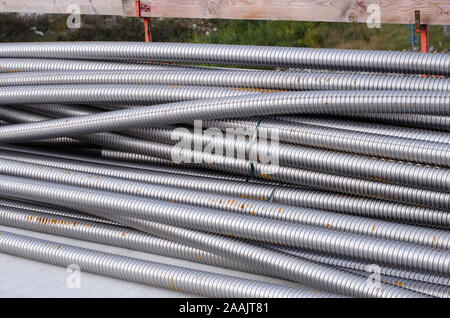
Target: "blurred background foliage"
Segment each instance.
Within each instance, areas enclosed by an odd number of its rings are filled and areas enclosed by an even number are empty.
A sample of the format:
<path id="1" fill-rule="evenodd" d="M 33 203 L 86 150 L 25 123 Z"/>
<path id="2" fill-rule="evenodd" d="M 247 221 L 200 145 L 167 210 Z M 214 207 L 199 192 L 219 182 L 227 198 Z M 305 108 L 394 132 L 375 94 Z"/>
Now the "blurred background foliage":
<path id="1" fill-rule="evenodd" d="M 242 44 L 311 47 L 318 48 L 322 47 L 333 48 L 393 50 L 412 50 L 411 45 L 408 40 L 411 33 L 407 25 L 382 25 L 382 29 L 370 29 L 364 24 L 304 22 L 284 21 L 224 20 L 171 19 L 155 18 L 151 20 L 152 32 L 154 41 Z M 0 14 L 0 42 L 54 41 L 142 41 L 144 36 L 143 23 L 140 19 L 106 16 L 82 16 L 82 27 L 78 29 L 68 29 L 66 22 L 67 16 L 61 15 L 34 15 Z M 450 34 L 446 35 L 442 26 L 432 26 L 430 36 L 433 49 L 440 52 L 448 52 L 450 48 Z"/>

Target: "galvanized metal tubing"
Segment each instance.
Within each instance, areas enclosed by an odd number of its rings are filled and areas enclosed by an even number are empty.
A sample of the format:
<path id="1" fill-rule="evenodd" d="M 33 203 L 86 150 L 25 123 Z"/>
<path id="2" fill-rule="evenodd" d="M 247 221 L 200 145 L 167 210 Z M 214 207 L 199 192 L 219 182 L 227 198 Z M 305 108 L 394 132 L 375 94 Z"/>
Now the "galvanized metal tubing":
<path id="1" fill-rule="evenodd" d="M 396 286 L 412 290 L 436 297 L 445 298 L 450 298 L 450 282 L 448 278 L 443 276 L 425 274 L 420 272 L 399 269 L 353 260 L 322 254 L 290 248 L 277 246 L 272 245 L 268 247 L 307 259 L 332 266 L 336 266 L 340 268 L 347 269 L 357 274 L 367 277 L 375 272 L 381 275 L 379 278 L 382 282 Z"/>
<path id="2" fill-rule="evenodd" d="M 327 293 L 314 293 L 310 290 L 278 285 L 256 281 L 251 281 L 231 276 L 216 274 L 165 264 L 158 263 L 82 248 L 10 233 L 4 231 L 0 233 L 0 252 L 58 266 L 67 267 L 75 263 L 84 271 L 114 278 L 126 280 L 185 293 L 213 297 L 256 297 L 279 298 L 328 297 L 335 296 Z"/>
<path id="3" fill-rule="evenodd" d="M 103 110 L 98 108 L 89 106 L 81 105 L 54 104 L 53 104 L 24 104 L 20 105 L 16 105 L 10 106 L 10 109 L 20 110 L 33 113 L 40 115 L 49 117 L 53 118 L 64 117 L 69 117 L 82 116 L 100 112 Z M 35 121 L 40 121 L 36 119 Z M 40 120 L 44 120 L 43 118 Z"/>
<path id="4" fill-rule="evenodd" d="M 450 250 L 450 232 L 434 229 L 429 229 L 358 217 L 311 209 L 295 207 L 269 202 L 265 202 L 232 196 L 200 192 L 140 182 L 128 181 L 124 179 L 84 173 L 72 170 L 50 168 L 45 166 L 23 163 L 15 161 L 2 159 L 0 163 L 0 174 L 16 176 L 71 185 L 139 196 L 172 202 L 187 204 L 260 217 L 288 222 L 322 227 L 341 231 L 386 239 L 396 240 L 439 249 Z"/>
<path id="5" fill-rule="evenodd" d="M 450 91 L 450 81 L 444 78 L 393 75 L 310 72 L 300 71 L 296 72 L 264 71 L 247 71 L 219 70 L 212 72 L 208 69 L 188 69 L 172 70 L 168 67 L 160 71 L 156 68 L 165 66 L 156 65 L 154 71 L 150 68 L 144 71 L 140 70 L 130 72 L 131 69 L 124 71 L 109 70 L 105 71 L 55 71 L 0 74 L 0 86 L 54 85 L 93 84 L 135 84 L 158 85 L 181 85 L 227 87 L 234 87 L 283 90 L 395 90 Z"/>
<path id="6" fill-rule="evenodd" d="M 450 134 L 437 131 L 450 131 L 450 55 L 418 53 L 196 44 L 107 42 L 63 43 L 0 43 L 0 225 L 106 244 L 300 283 L 313 289 L 267 284 L 117 256 L 0 232 L 0 252 L 63 266 L 78 264 L 81 270 L 204 296 L 223 297 L 414 297 L 450 297 Z M 291 69 L 283 71 L 194 66 L 176 62 L 208 65 L 235 65 Z M 214 128 L 218 134 L 199 133 L 194 121 L 202 118 L 202 128 Z M 368 283 L 369 274 L 380 273 L 380 286 Z M 276 154 L 275 162 L 265 163 Z"/>
<path id="7" fill-rule="evenodd" d="M 367 272 L 367 267 L 373 265 L 378 265 L 379 273 L 388 276 L 409 279 L 407 280 L 419 281 L 437 285 L 449 287 L 450 285 L 450 277 L 439 275 L 416 271 L 384 266 L 377 264 L 372 264 L 363 261 L 329 255 L 282 246 L 266 244 L 266 243 L 255 242 L 255 244 L 297 256 L 305 258 L 309 260 L 334 266 L 356 270 L 363 272 Z"/>
<path id="8" fill-rule="evenodd" d="M 0 119 L 8 123 L 27 123 L 41 121 L 49 119 L 40 115 L 28 112 L 13 108 L 14 107 L 3 106 L 0 110 Z M 84 147 L 88 145 L 88 144 L 82 141 L 76 139 L 65 137 L 59 137 L 55 138 L 50 138 L 48 139 L 29 142 L 25 142 L 25 144 L 30 145 L 45 147 L 51 146 L 58 147 Z"/>
<path id="9" fill-rule="evenodd" d="M 0 57 L 29 58 L 54 58 L 100 60 L 146 60 L 205 64 L 261 66 L 332 69 L 423 74 L 448 75 L 450 71 L 450 59 L 448 54 L 426 54 L 406 52 L 375 51 L 276 47 L 208 44 L 176 43 L 158 43 L 114 42 L 60 42 L 56 43 L 5 43 L 0 46 Z"/>
<path id="10" fill-rule="evenodd" d="M 87 61 L 61 60 L 41 58 L 37 59 L 23 58 L 0 58 L 0 73 L 32 72 L 55 71 L 67 72 L 68 71 L 145 71 L 193 69 L 201 68 L 205 70 L 210 68 L 189 66 L 185 65 L 181 66 L 174 64 L 141 63 L 132 63 L 120 61 L 116 62 L 98 61 Z"/>
<path id="11" fill-rule="evenodd" d="M 109 215 L 113 219 L 118 220 L 122 223 L 145 232 L 193 247 L 200 248 L 213 253 L 245 263 L 249 262 L 254 266 L 260 267 L 260 270 L 266 270 L 277 273 L 278 277 L 283 277 L 289 280 L 298 281 L 311 286 L 316 286 L 323 290 L 328 290 L 337 291 L 341 294 L 362 297 L 385 297 L 391 293 L 398 294 L 399 290 L 386 289 L 386 285 L 382 282 L 382 289 L 378 288 L 368 287 L 367 280 L 363 283 L 360 276 L 317 263 L 291 256 L 285 253 L 281 254 L 271 248 L 266 248 L 244 241 L 232 239 L 222 236 L 196 231 L 189 230 L 163 224 L 137 219 L 132 219 L 114 215 Z M 316 274 L 312 276 L 308 274 L 312 272 Z M 403 294 L 401 290 L 399 294 Z"/>
<path id="12" fill-rule="evenodd" d="M 194 165 L 217 169 L 221 171 L 272 180 L 303 186 L 343 193 L 398 202 L 416 204 L 429 207 L 446 209 L 450 208 L 450 194 L 423 189 L 419 189 L 396 184 L 384 183 L 325 173 L 284 166 L 276 166 L 230 157 L 216 155 L 184 148 L 176 149 L 187 162 L 194 162 L 193 158 L 201 159 L 203 163 Z M 146 153 L 150 153 L 155 157 L 172 160 L 174 151 L 173 146 L 166 144 L 147 141 L 143 143 L 131 138 L 123 137 L 110 139 L 110 134 L 96 134 L 88 137 L 82 137 L 86 141 L 106 144 L 113 146 L 120 141 L 122 150 L 136 151 L 137 146 L 144 147 Z"/>
<path id="13" fill-rule="evenodd" d="M 58 208 L 49 206 L 41 205 L 34 203 L 19 201 L 6 198 L 0 198 L 0 206 L 4 208 L 8 207 L 33 212 L 59 216 L 79 219 L 80 220 L 85 220 L 103 224 L 121 225 L 119 223 L 87 214 L 79 212 L 75 210 Z"/>
<path id="14" fill-rule="evenodd" d="M 175 227 L 116 215 L 107 216 L 119 222 L 158 236 L 193 247 L 197 250 L 199 248 L 220 255 L 233 258 L 238 262 L 247 264 L 257 271 L 272 276 L 279 277 L 294 281 L 299 281 L 321 289 L 337 291 L 342 294 L 363 297 L 404 297 L 412 294 L 387 287 L 382 289 L 368 287 L 366 279 L 324 266 L 279 253 L 262 247 L 224 237 Z M 317 274 L 316 276 L 308 275 L 311 271 Z M 120 231 L 120 237 L 122 238 L 123 231 Z M 419 297 L 416 293 L 413 297 Z"/>
<path id="15" fill-rule="evenodd" d="M 267 201 L 290 205 L 364 216 L 368 217 L 402 221 L 412 223 L 435 225 L 445 227 L 450 227 L 450 214 L 445 211 L 436 210 L 420 207 L 368 199 L 306 189 L 295 188 L 277 184 L 257 184 L 249 180 L 230 179 L 225 179 L 220 176 L 204 174 L 194 175 L 184 174 L 185 169 L 180 171 L 173 169 L 169 170 L 153 171 L 154 167 L 145 165 L 125 163 L 76 155 L 54 153 L 47 151 L 35 151 L 16 147 L 3 147 L 14 151 L 0 150 L 0 158 L 7 159 L 63 169 L 74 170 L 91 174 L 95 174 L 137 181 L 205 192 L 215 193 L 250 199 Z M 38 155 L 33 153 L 48 154 L 46 155 Z M 124 164 L 130 166 L 124 168 Z M 226 206 L 230 206 L 226 201 Z"/>
<path id="16" fill-rule="evenodd" d="M 218 179 L 248 182 L 256 181 L 260 183 L 258 179 L 251 179 L 247 177 L 214 171 L 183 167 L 183 165 L 178 165 L 171 161 L 155 158 L 155 162 L 151 164 L 146 163 L 142 164 L 130 161 L 103 159 L 99 156 L 105 151 L 98 149 L 88 149 L 89 156 L 64 152 L 57 152 L 47 149 L 18 146 L 0 146 L 0 149 L 20 153 L 20 158 L 36 159 L 52 159 L 49 161 L 58 161 L 55 157 L 60 158 L 73 159 L 73 163 L 82 162 L 100 163 L 99 167 L 114 167 L 118 169 L 125 168 L 128 172 L 119 177 L 124 177 L 128 174 L 133 181 L 136 171 L 139 176 L 139 170 L 143 170 L 155 172 L 161 172 L 180 175 L 200 177 Z M 44 165 L 45 160 L 39 162 Z M 146 181 L 145 176 L 142 181 Z M 268 180 L 263 183 L 269 183 Z M 141 179 L 134 179 L 138 181 Z M 101 174 L 107 174 L 106 172 Z"/>
<path id="17" fill-rule="evenodd" d="M 120 224 L 109 220 L 74 211 L 61 209 L 61 208 L 50 207 L 7 199 L 0 199 L 0 204 L 1 208 L 12 208 L 14 209 L 2 210 L 6 213 L 0 215 L 3 219 L 0 218 L 5 225 L 17 227 L 18 226 L 25 228 L 39 231 L 63 234 L 67 236 L 72 235 L 77 235 L 85 240 L 94 240 L 93 236 L 79 234 L 81 227 L 73 226 L 74 222 L 89 221 L 86 229 L 82 227 L 81 232 L 97 232 L 93 234 L 103 236 L 96 231 L 96 227 L 101 227 L 105 224 L 112 224 L 120 227 Z M 366 271 L 371 264 L 359 261 L 306 251 L 263 243 L 259 243 L 251 241 L 259 246 L 270 248 L 312 260 L 317 262 L 362 271 Z M 418 281 L 444 286 L 450 286 L 450 278 L 445 277 L 432 274 L 382 266 L 379 266 L 380 273 L 392 277 L 404 278 L 409 280 Z M 168 250 L 155 248 L 161 244 L 166 244 L 166 240 L 157 238 L 153 235 L 150 239 L 155 243 L 151 244 L 151 252 L 161 255 L 167 255 L 173 250 L 180 250 L 177 248 L 173 248 Z M 113 243 L 121 246 L 128 243 L 129 236 L 122 236 L 124 230 L 131 229 L 122 227 L 119 232 L 120 239 L 115 241 L 105 241 L 105 245 Z M 138 241 L 133 241 L 131 248 L 139 249 L 145 248 L 146 244 Z M 53 222 L 45 221 L 46 218 L 50 219 L 56 216 L 62 216 L 66 222 L 61 221 Z M 198 258 L 197 255 L 191 260 L 201 262 L 210 260 L 212 258 Z M 177 246 L 181 247 L 183 245 L 172 242 L 173 246 Z M 199 253 L 203 254 L 206 252 L 195 249 Z M 39 219 L 34 217 L 41 214 Z M 136 222 L 144 223 L 145 222 L 136 220 Z M 117 229 L 117 227 L 113 227 L 110 229 Z M 70 222 L 67 220 L 75 220 Z"/>
<path id="18" fill-rule="evenodd" d="M 202 208 L 120 194 L 64 185 L 7 176 L 0 176 L 0 193 L 9 197 L 22 198 L 39 202 L 46 202 L 69 208 L 77 204 L 80 211 L 101 216 L 105 213 L 145 219 L 156 222 L 224 235 L 251 239 L 314 250 L 344 256 L 354 257 L 362 259 L 391 265 L 418 269 L 448 275 L 450 271 L 450 253 L 413 245 L 384 240 L 376 240 L 363 236 L 310 226 L 289 223 L 220 211 L 211 209 Z"/>
<path id="19" fill-rule="evenodd" d="M 127 131 L 125 133 L 167 143 L 178 143 L 181 139 L 185 143 L 191 145 L 214 145 L 214 149 L 221 149 L 224 155 L 229 149 L 233 149 L 233 154 L 242 153 L 248 159 L 252 154 L 257 158 L 270 155 L 276 150 L 279 164 L 284 165 L 357 177 L 415 186 L 446 192 L 450 191 L 450 170 L 421 166 L 362 157 L 356 157 L 349 154 L 330 152 L 303 147 L 284 144 L 278 144 L 275 149 L 271 143 L 252 142 L 248 139 L 229 137 L 217 137 L 213 140 L 208 136 L 175 127 Z M 423 141 L 419 142 L 402 138 L 386 138 L 376 135 L 363 135 L 352 132 L 292 124 L 271 121 L 255 120 L 253 121 L 213 121 L 205 125 L 223 129 L 237 129 L 252 136 L 256 133 L 260 136 L 266 135 L 270 137 L 276 135 L 280 141 L 347 152 L 354 152 L 362 154 L 377 155 L 383 158 L 390 158 L 420 162 L 435 165 L 450 166 L 450 145 Z M 156 155 L 151 150 L 154 146 L 147 141 L 137 140 L 109 134 L 104 134 L 80 138 L 84 141 L 116 149 L 151 155 Z M 24 121 L 34 121 L 39 120 L 40 116 L 12 110 L 5 110 L 6 113 L 12 112 L 18 121 L 22 116 Z M 0 109 L 0 118 L 8 120 L 8 116 L 3 116 Z M 265 132 L 260 134 L 260 130 Z"/>
<path id="20" fill-rule="evenodd" d="M 337 131 L 334 135 L 332 130 L 309 127 L 305 129 L 294 124 L 286 125 L 271 122 L 259 129 L 257 120 L 246 132 L 249 136 L 242 137 L 236 136 L 217 136 L 213 138 L 209 135 L 179 127 L 171 128 L 152 128 L 134 132 L 133 135 L 169 144 L 181 144 L 188 149 L 197 145 L 214 147 L 216 151 L 220 148 L 220 153 L 225 155 L 232 150 L 232 154 L 243 154 L 247 158 L 256 158 L 273 157 L 276 151 L 279 164 L 283 165 L 356 177 L 414 186 L 448 192 L 450 188 L 450 170 L 410 164 L 396 161 L 389 161 L 368 157 L 355 156 L 347 153 L 356 152 L 363 154 L 365 149 L 368 155 L 377 155 L 382 158 L 401 157 L 399 159 L 419 162 L 446 167 L 450 166 L 450 145 L 430 142 L 418 142 L 405 139 L 384 138 L 381 136 L 371 135 L 360 141 L 357 133 L 347 133 L 343 131 Z M 121 149 L 121 144 L 126 143 L 126 138 L 122 142 L 120 137 L 103 134 L 103 145 L 114 149 L 125 150 L 155 156 L 155 152 L 147 152 L 143 149 L 152 147 L 150 142 L 139 140 L 132 140 L 127 143 L 133 143 L 135 148 Z M 316 147 L 342 151 L 346 153 L 328 151 L 283 143 L 274 144 L 269 141 L 251 141 L 257 129 L 262 132 L 266 129 L 267 136 L 276 136 L 282 141 Z M 231 125 L 225 123 L 214 127 L 219 128 L 239 128 L 239 124 Z M 89 142 L 96 143 L 96 138 L 88 137 L 82 140 Z M 344 134 L 348 139 L 340 142 Z M 263 132 L 254 136 L 265 136 Z M 246 128 L 245 122 L 240 128 Z M 379 145 L 373 144 L 378 141 Z"/>
<path id="21" fill-rule="evenodd" d="M 73 216 L 64 216 L 9 207 L 0 205 L 0 224 L 6 226 L 20 228 L 28 230 L 57 235 L 103 244 L 126 248 L 179 259 L 243 271 L 248 271 L 244 264 L 234 262 L 201 250 L 194 249 L 177 243 L 155 237 L 143 232 L 117 225 L 113 225 L 77 218 Z"/>
<path id="22" fill-rule="evenodd" d="M 107 102 L 118 103 L 130 103 L 139 104 L 146 103 L 150 104 L 155 103 L 159 104 L 186 100 L 215 98 L 231 96 L 246 95 L 256 93 L 265 93 L 265 90 L 257 90 L 253 92 L 249 92 L 234 88 L 210 87 L 177 86 L 169 85 L 145 85 L 143 86 L 135 85 L 51 85 L 49 86 L 40 86 L 4 87 L 0 88 L 1 104 L 6 105 L 14 104 L 41 103 L 66 103 L 70 104 L 85 103 L 103 103 Z"/>
<path id="23" fill-rule="evenodd" d="M 144 128 L 150 126 L 161 126 L 178 123 L 189 123 L 199 118 L 208 119 L 236 118 L 260 115 L 303 113 L 367 112 L 367 110 L 382 112 L 388 111 L 421 113 L 450 114 L 450 93 L 442 92 L 359 91 L 319 91 L 317 92 L 296 92 L 252 95 L 188 101 L 122 110 L 42 122 L 0 127 L 0 143 L 7 143 L 66 136 L 83 135 L 99 132 Z M 0 103 L 5 104 L 47 103 L 120 102 L 126 101 L 139 102 L 150 101 L 152 93 L 159 96 L 161 87 L 152 86 L 108 85 L 77 85 L 73 86 L 56 86 L 0 88 Z M 172 94 L 184 90 L 180 88 L 162 87 Z M 224 94 L 230 94 L 230 89 L 216 87 Z M 239 90 L 234 94 L 243 94 Z M 205 89 L 205 93 L 212 93 Z"/>
<path id="24" fill-rule="evenodd" d="M 383 284 L 383 289 L 381 290 L 372 287 L 368 287 L 365 278 L 353 274 L 335 270 L 327 266 L 305 261 L 299 261 L 297 257 L 293 257 L 286 254 L 281 254 L 278 252 L 272 252 L 269 249 L 265 255 L 266 258 L 266 262 L 270 261 L 274 264 L 280 263 L 285 266 L 292 265 L 292 261 L 298 265 L 291 269 L 288 268 L 284 269 L 297 274 L 297 276 L 305 276 L 310 280 L 320 283 L 322 281 L 322 286 L 337 290 L 344 294 L 358 295 L 361 297 L 424 297 L 424 295 L 409 291 L 400 289 Z M 309 277 L 303 273 L 306 270 L 311 270 L 309 266 L 313 266 L 314 270 L 322 275 L 321 277 Z M 260 247 L 250 245 L 255 253 L 259 253 L 261 249 Z M 347 285 L 343 285 L 340 281 L 335 280 L 338 276 Z M 327 293 L 318 293 L 324 295 L 324 297 L 330 297 L 331 295 Z M 242 245 L 246 245 L 246 243 L 240 243 L 241 249 L 240 251 L 243 252 Z M 291 262 L 287 264 L 285 260 L 291 260 Z M 257 265 L 257 262 L 253 260 L 253 265 Z M 116 266 L 112 266 L 114 271 Z M 281 256 L 282 261 L 278 260 Z M 275 258 L 279 261 L 274 262 Z M 256 255 L 256 259 L 260 258 Z M 310 289 L 309 292 L 313 294 Z M 236 295 L 233 297 L 240 297 Z"/>
<path id="25" fill-rule="evenodd" d="M 201 122 L 205 128 L 209 127 L 220 128 L 223 130 L 227 128 L 236 128 L 236 133 L 247 128 L 258 128 L 278 131 L 278 138 L 284 142 L 300 143 L 300 141 L 304 139 L 296 140 L 293 136 L 280 134 L 284 131 L 267 123 L 276 123 L 282 127 L 288 127 L 286 122 L 291 123 L 289 127 L 301 127 L 305 129 L 310 128 L 311 125 L 322 127 L 336 128 L 335 133 L 343 132 L 341 130 L 371 134 L 434 142 L 450 144 L 450 133 L 439 132 L 423 129 L 417 129 L 384 124 L 359 121 L 321 116 L 304 116 L 276 116 L 272 119 L 260 118 L 225 120 L 210 120 Z M 63 117 L 70 117 L 87 115 L 102 111 L 94 107 L 75 105 L 43 104 L 27 104 L 25 105 L 15 105 L 14 108 L 18 108 L 54 118 Z M 146 128 L 132 131 L 141 138 L 145 138 L 146 132 Z M 115 110 L 120 109 L 117 105 L 109 105 L 109 110 Z M 367 137 L 371 135 L 359 134 L 355 136 Z M 294 125 L 292 123 L 301 124 L 300 126 Z"/>
<path id="26" fill-rule="evenodd" d="M 420 129 L 398 126 L 366 121 L 360 121 L 338 118 L 327 118 L 323 116 L 275 116 L 274 119 L 287 122 L 294 123 L 319 126 L 366 133 L 387 136 L 429 141 L 450 144 L 450 133 L 442 132 L 437 132 L 434 130 Z M 435 129 L 437 128 L 432 125 L 426 128 L 431 128 Z M 381 117 L 384 114 L 380 114 Z"/>
<path id="27" fill-rule="evenodd" d="M 0 224 L 15 227 L 84 240 L 147 252 L 154 254 L 181 259 L 204 264 L 267 275 L 268 273 L 264 272 L 260 273 L 257 268 L 253 269 L 249 266 L 222 258 L 206 252 L 153 236 L 132 229 L 87 221 L 74 218 L 70 218 L 44 213 L 35 212 L 0 206 Z M 396 286 L 403 287 L 425 294 L 437 297 L 445 297 L 449 295 L 449 289 L 448 287 L 407 279 L 402 279 L 400 283 L 397 282 Z M 390 276 L 383 276 L 383 281 L 394 285 L 393 280 L 398 278 Z M 357 270 L 358 274 L 365 275 L 364 270 Z"/>
<path id="28" fill-rule="evenodd" d="M 447 148 L 450 149 L 450 135 L 432 133 L 426 131 L 422 134 L 418 131 L 410 132 L 418 134 L 416 138 L 402 137 L 383 134 L 377 134 L 373 132 L 364 132 L 348 129 L 343 125 L 336 124 L 337 127 L 330 127 L 332 123 L 327 126 L 327 122 L 320 126 L 320 123 L 312 124 L 281 121 L 261 118 L 248 120 L 237 119 L 233 120 L 215 120 L 202 122 L 205 128 L 218 128 L 225 132 L 228 129 L 235 129 L 237 134 L 249 134 L 253 132 L 260 136 L 275 136 L 281 142 L 357 154 L 434 165 L 448 166 L 450 161 L 443 158 Z M 427 140 L 419 139 L 422 135 L 434 140 Z M 406 129 L 403 134 L 409 134 Z M 351 123 L 347 125 L 352 128 Z"/>
<path id="29" fill-rule="evenodd" d="M 215 169 L 226 172 L 291 184 L 310 187 L 317 189 L 325 190 L 392 201 L 415 204 L 435 208 L 449 209 L 450 205 L 450 194 L 443 192 L 438 192 L 430 190 L 413 188 L 398 184 L 379 182 L 379 180 L 365 180 L 361 178 L 351 177 L 308 170 L 295 167 L 272 165 L 202 152 L 180 147 L 175 149 L 172 145 L 150 141 L 144 141 L 123 136 L 111 136 L 111 134 L 95 134 L 81 138 L 87 142 L 106 145 L 111 148 L 134 152 L 142 153 L 167 160 L 172 160 L 175 152 L 179 158 L 183 158 L 184 162 L 192 163 L 196 166 Z M 194 159 L 201 163 L 195 163 Z M 434 169 L 425 167 L 425 169 Z"/>
<path id="30" fill-rule="evenodd" d="M 376 122 L 382 122 L 401 125 L 404 126 L 408 126 L 426 129 L 434 128 L 435 130 L 450 131 L 450 116 L 441 116 L 426 114 L 421 114 L 401 113 L 397 114 L 391 113 L 381 113 L 377 114 L 370 113 L 366 114 L 355 114 L 351 115 L 347 114 L 348 117 L 356 117 L 357 119 L 370 120 Z"/>

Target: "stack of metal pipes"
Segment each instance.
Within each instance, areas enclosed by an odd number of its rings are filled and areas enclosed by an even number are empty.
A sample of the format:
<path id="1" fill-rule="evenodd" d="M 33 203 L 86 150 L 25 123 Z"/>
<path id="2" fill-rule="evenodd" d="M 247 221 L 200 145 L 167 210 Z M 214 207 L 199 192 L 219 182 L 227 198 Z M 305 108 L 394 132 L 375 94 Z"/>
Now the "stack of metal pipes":
<path id="1" fill-rule="evenodd" d="M 413 297 L 450 297 L 450 54 L 174 43 L 90 42 L 57 43 L 0 43 L 0 252 L 62 267 L 76 263 L 83 271 L 205 297 Z M 58 243 L 58 236 L 119 247 L 276 279 L 277 283 L 154 262 Z M 8 227 L 55 235 L 55 241 L 46 241 L 18 232 L 7 232 Z"/>

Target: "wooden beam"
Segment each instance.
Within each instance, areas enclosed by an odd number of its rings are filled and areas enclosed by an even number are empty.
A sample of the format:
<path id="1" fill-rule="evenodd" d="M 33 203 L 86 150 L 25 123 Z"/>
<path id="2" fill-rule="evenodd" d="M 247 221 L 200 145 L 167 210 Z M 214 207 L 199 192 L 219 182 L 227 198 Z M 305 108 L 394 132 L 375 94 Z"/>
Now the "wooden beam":
<path id="1" fill-rule="evenodd" d="M 414 10 L 421 10 L 422 23 L 433 25 L 450 25 L 450 0 L 444 0 L 141 0 L 142 12 L 142 17 L 164 17 L 222 19 L 257 19 L 311 21 L 344 22 L 355 22 L 366 23 L 370 15 L 367 9 L 370 4 L 379 4 L 381 23 L 414 24 Z M 82 14 L 135 16 L 135 0 L 0 0 L 0 12 L 66 13 L 69 5 L 73 3 L 79 4 Z"/>
<path id="2" fill-rule="evenodd" d="M 135 0 L 0 0 L 0 12 L 38 13 L 47 13 L 66 14 L 73 13 L 69 10 L 69 6 L 76 4 L 80 7 L 81 14 L 94 15 L 108 15 L 131 16 L 136 16 L 136 9 Z M 151 2 L 151 0 L 141 0 L 141 7 L 147 7 Z M 148 15 L 148 10 L 142 10 L 142 16 Z"/>
<path id="3" fill-rule="evenodd" d="M 381 23 L 413 24 L 415 17 L 414 10 L 420 10 L 423 24 L 450 24 L 450 0 L 342 0 L 240 0 L 154 0 L 151 6 L 151 16 L 205 18 L 265 19 L 278 20 L 345 22 L 357 22 L 366 23 L 370 15 L 367 11 L 370 4 L 379 4 Z"/>

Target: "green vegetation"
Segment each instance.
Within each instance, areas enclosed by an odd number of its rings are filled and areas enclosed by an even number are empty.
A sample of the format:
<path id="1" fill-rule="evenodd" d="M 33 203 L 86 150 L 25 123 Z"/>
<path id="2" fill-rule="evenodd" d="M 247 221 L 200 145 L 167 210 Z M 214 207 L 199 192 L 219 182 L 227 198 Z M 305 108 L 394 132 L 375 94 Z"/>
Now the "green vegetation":
<path id="1" fill-rule="evenodd" d="M 407 25 L 383 25 L 381 29 L 370 29 L 364 24 L 299 22 L 285 21 L 220 20 L 157 19 L 152 19 L 152 32 L 154 41 L 161 41 L 238 44 L 272 45 L 283 46 L 343 48 L 358 49 L 402 50 L 411 50 L 411 45 L 408 41 L 410 31 Z M 68 29 L 66 25 L 67 16 L 55 15 L 34 15 L 24 16 L 13 14 L 0 14 L 0 42 L 46 41 L 143 41 L 143 22 L 135 18 L 130 18 L 99 16 L 82 16 L 83 23 L 81 29 Z M 443 26 L 432 26 L 430 36 L 432 45 L 438 52 L 448 52 L 450 48 L 450 35 L 444 35 Z"/>

